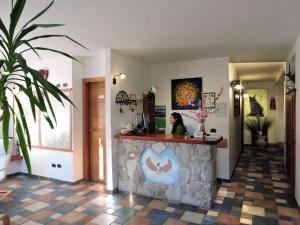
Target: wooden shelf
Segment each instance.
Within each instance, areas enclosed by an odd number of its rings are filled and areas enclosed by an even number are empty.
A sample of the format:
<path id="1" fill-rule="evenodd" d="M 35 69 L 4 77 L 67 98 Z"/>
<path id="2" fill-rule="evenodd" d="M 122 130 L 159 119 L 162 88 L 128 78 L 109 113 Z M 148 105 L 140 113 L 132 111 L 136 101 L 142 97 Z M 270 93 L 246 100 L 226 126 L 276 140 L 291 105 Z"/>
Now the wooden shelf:
<path id="1" fill-rule="evenodd" d="M 15 161 L 24 159 L 23 158 L 23 156 L 19 155 L 13 155 L 12 157 L 11 155 L 11 160 L 9 161 Z"/>

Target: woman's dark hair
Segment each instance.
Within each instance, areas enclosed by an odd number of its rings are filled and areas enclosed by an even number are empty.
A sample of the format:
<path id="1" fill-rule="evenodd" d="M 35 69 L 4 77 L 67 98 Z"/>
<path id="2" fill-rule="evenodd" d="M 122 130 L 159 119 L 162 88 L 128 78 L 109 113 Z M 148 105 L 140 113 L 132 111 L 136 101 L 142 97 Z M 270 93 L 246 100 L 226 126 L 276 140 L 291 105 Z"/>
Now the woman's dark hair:
<path id="1" fill-rule="evenodd" d="M 186 132 L 186 129 L 183 123 L 182 117 L 181 114 L 177 113 L 178 112 L 174 112 L 170 115 L 175 119 L 175 123 L 173 125 L 172 129 L 171 134 L 175 133 L 176 129 L 178 125 L 182 125 Z"/>

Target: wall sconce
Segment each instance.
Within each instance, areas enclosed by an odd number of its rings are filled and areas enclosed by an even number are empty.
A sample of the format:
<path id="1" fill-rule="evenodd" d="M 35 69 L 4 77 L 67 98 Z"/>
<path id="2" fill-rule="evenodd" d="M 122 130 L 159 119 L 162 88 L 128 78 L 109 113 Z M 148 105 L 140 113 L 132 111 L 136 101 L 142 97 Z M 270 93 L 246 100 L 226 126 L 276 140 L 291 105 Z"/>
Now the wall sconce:
<path id="1" fill-rule="evenodd" d="M 237 90 L 242 90 L 243 88 L 244 87 L 240 84 L 240 80 L 234 80 L 232 81 L 231 82 L 231 87 Z"/>
<path id="2" fill-rule="evenodd" d="M 122 73 L 118 74 L 113 77 L 113 85 L 117 84 L 116 83 L 116 78 L 119 77 L 120 77 L 121 81 L 122 80 L 126 78 L 126 75 Z"/>

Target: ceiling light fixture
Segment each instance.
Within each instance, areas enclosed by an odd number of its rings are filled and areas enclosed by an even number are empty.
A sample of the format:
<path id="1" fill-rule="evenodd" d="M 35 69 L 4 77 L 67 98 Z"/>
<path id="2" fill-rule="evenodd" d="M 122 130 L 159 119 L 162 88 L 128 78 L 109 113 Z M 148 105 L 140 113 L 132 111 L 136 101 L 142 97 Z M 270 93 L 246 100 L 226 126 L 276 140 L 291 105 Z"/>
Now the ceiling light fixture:
<path id="1" fill-rule="evenodd" d="M 113 85 L 117 84 L 116 83 L 116 78 L 119 77 L 120 77 L 121 81 L 122 80 L 126 78 L 126 75 L 122 73 L 118 74 L 113 77 Z"/>

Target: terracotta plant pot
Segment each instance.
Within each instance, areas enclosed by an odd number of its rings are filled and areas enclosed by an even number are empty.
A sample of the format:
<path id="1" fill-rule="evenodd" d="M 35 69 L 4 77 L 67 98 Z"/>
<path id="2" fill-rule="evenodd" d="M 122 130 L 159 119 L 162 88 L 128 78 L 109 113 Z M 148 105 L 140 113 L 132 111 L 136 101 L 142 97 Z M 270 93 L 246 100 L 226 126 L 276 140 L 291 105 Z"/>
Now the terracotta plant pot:
<path id="1" fill-rule="evenodd" d="M 265 135 L 260 136 L 259 134 L 257 137 L 257 140 L 255 142 L 256 146 L 260 148 L 262 148 L 266 147 L 267 144 L 266 137 Z"/>

